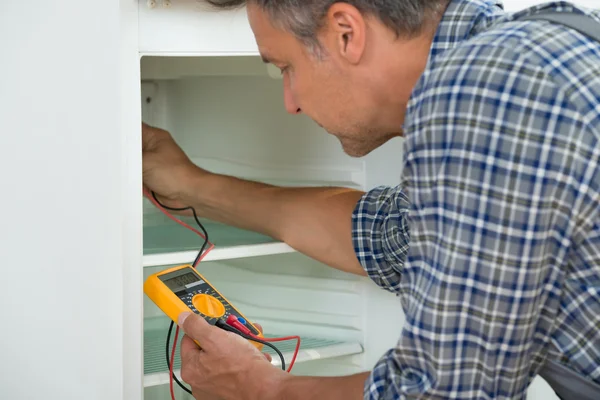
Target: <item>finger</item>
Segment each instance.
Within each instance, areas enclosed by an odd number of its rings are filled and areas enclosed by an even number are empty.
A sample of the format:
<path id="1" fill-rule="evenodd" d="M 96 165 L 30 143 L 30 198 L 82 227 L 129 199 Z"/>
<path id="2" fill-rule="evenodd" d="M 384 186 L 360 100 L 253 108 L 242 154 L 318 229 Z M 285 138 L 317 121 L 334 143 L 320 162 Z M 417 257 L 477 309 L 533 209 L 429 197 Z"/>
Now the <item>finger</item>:
<path id="1" fill-rule="evenodd" d="M 195 370 L 201 366 L 202 362 L 202 357 L 203 352 L 194 341 L 187 335 L 182 338 L 181 344 L 179 349 L 180 353 L 181 364 L 182 380 L 185 374 L 187 379 L 188 375 L 186 372 Z M 192 382 L 185 381 L 191 384 Z"/>
<path id="2" fill-rule="evenodd" d="M 196 400 L 220 400 L 220 398 L 206 392 L 201 391 L 197 390 L 191 390 L 193 391 L 193 395 Z"/>
<path id="3" fill-rule="evenodd" d="M 213 329 L 219 329 L 213 327 L 202 317 L 196 314 L 188 312 L 182 312 L 178 319 L 178 324 L 185 334 L 199 343 L 199 344 L 205 351 L 208 339 Z"/>
<path id="4" fill-rule="evenodd" d="M 259 323 L 254 323 L 254 325 L 261 333 L 265 332 L 263 330 L 262 324 L 261 326 Z M 272 357 L 271 355 L 267 353 L 263 353 L 264 357 L 270 362 L 272 361 Z"/>
<path id="5" fill-rule="evenodd" d="M 153 135 L 153 127 L 147 124 L 142 122 L 142 150 L 145 151 L 149 151 L 153 146 L 153 141 L 152 143 Z"/>
<path id="6" fill-rule="evenodd" d="M 193 339 L 186 335 L 184 335 L 181 342 L 180 350 L 181 356 L 182 358 L 190 354 L 194 354 L 194 355 L 201 351 L 201 348 L 195 343 Z"/>
<path id="7" fill-rule="evenodd" d="M 256 323 L 254 323 L 254 325 L 261 333 L 265 332 L 263 330 L 263 328 L 260 324 Z M 264 357 L 270 362 L 272 361 L 272 357 L 271 355 L 267 353 L 263 353 Z"/>
<path id="8" fill-rule="evenodd" d="M 143 185 L 143 195 L 150 200 L 152 200 L 151 190 L 145 185 Z"/>

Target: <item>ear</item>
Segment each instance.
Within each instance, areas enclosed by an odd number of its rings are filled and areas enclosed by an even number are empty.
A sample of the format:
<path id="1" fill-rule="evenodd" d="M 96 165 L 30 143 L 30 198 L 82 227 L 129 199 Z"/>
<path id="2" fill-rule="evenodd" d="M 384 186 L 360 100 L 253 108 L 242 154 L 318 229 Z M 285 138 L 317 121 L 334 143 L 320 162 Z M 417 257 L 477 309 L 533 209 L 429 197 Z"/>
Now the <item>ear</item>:
<path id="1" fill-rule="evenodd" d="M 329 9 L 326 17 L 329 32 L 333 37 L 334 46 L 340 56 L 353 64 L 357 64 L 360 60 L 364 52 L 366 43 L 366 22 L 361 12 L 355 7 L 347 3 L 341 2 L 336 2 Z"/>

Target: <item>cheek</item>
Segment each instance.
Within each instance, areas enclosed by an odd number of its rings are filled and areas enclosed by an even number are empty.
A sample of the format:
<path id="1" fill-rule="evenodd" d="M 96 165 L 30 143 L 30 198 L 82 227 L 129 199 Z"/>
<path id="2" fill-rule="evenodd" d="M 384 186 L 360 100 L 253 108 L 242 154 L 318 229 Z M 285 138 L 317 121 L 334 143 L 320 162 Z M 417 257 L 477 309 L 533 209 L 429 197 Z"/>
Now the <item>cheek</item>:
<path id="1" fill-rule="evenodd" d="M 312 110 L 313 111 L 317 110 L 322 99 L 326 89 L 319 77 L 312 74 L 294 72 L 289 74 L 288 75 L 288 85 L 290 92 L 293 97 L 294 101 L 298 103 L 301 108 L 306 111 Z"/>
<path id="2" fill-rule="evenodd" d="M 284 74 L 283 81 L 288 101 L 300 108 L 304 114 L 318 122 L 324 122 L 337 113 L 332 109 L 338 107 L 335 100 L 332 103 L 332 98 L 335 99 L 331 90 L 331 82 L 332 77 L 325 77 L 320 71 L 309 68 L 297 68 L 293 71 L 289 71 Z"/>

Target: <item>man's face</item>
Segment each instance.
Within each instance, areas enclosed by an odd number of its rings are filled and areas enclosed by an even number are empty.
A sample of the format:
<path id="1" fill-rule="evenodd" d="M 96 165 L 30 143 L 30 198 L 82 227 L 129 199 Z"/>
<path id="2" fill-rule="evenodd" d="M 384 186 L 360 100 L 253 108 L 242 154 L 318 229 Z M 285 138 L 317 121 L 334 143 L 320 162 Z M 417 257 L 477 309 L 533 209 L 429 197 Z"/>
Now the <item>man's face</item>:
<path id="1" fill-rule="evenodd" d="M 319 36 L 325 52 L 321 58 L 311 53 L 309 48 L 290 33 L 275 27 L 266 13 L 250 1 L 247 9 L 250 24 L 263 59 L 279 68 L 283 73 L 284 101 L 287 111 L 293 114 L 304 113 L 331 134 L 335 135 L 340 141 L 345 152 L 353 157 L 365 155 L 391 138 L 400 134 L 404 111 L 401 102 L 394 102 L 381 87 L 386 84 L 385 77 L 377 76 L 377 72 L 369 70 L 365 60 L 369 55 L 365 53 L 366 39 L 361 42 L 360 33 L 352 36 L 347 47 L 344 42 L 344 34 L 335 27 Z M 345 29 L 343 15 L 338 28 Z"/>

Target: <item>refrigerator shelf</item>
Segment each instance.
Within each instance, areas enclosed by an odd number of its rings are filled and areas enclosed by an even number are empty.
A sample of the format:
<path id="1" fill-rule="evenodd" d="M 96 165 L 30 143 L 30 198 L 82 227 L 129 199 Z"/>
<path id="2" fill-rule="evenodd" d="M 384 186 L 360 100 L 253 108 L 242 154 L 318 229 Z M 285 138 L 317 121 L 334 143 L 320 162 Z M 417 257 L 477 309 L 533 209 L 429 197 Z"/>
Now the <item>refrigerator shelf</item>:
<path id="1" fill-rule="evenodd" d="M 144 252 L 143 267 L 190 263 L 194 260 L 204 241 L 200 236 L 170 219 L 159 211 L 144 214 L 143 240 L 144 244 Z M 207 231 L 211 242 L 215 244 L 214 249 L 206 256 L 205 261 L 209 261 L 295 252 L 295 250 L 287 245 L 270 237 L 253 232 L 209 221 L 201 220 L 203 225 Z M 176 216 L 182 221 L 200 231 L 201 231 L 192 217 Z"/>
<path id="2" fill-rule="evenodd" d="M 165 344 L 168 327 L 168 323 L 166 319 L 163 327 L 158 329 L 154 323 L 152 329 L 145 329 L 144 334 L 144 387 L 158 386 L 169 383 L 169 377 L 166 363 Z M 363 346 L 357 342 L 346 342 L 301 335 L 301 344 L 295 365 L 312 360 L 317 360 L 349 355 L 359 354 L 363 352 Z M 295 340 L 274 343 L 284 356 L 287 366 L 291 360 L 296 344 Z M 270 348 L 265 346 L 264 351 L 273 357 L 272 365 L 280 367 L 281 363 L 276 353 Z M 176 349 L 174 368 L 176 376 L 180 379 L 180 354 Z M 181 331 L 178 340 L 178 349 L 180 345 Z M 276 337 L 276 335 L 264 335 L 268 337 Z M 174 327 L 173 336 L 175 331 Z"/>
<path id="3" fill-rule="evenodd" d="M 284 243 L 276 242 L 274 243 L 246 245 L 223 247 L 224 248 L 215 247 L 202 261 L 230 260 L 231 259 L 290 253 L 297 251 Z M 143 256 L 143 267 L 147 267 L 162 266 L 178 264 L 192 263 L 199 251 L 176 251 L 172 252 L 167 252 Z"/>

